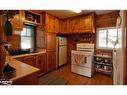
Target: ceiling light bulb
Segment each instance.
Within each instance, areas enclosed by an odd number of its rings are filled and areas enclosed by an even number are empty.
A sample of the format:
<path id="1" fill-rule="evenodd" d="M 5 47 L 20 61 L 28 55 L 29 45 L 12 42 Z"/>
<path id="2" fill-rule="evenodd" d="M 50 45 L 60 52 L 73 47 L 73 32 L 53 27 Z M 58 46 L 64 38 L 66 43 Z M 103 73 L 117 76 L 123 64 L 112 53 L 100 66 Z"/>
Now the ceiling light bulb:
<path id="1" fill-rule="evenodd" d="M 82 11 L 79 9 L 74 9 L 73 11 L 76 13 L 80 13 Z"/>

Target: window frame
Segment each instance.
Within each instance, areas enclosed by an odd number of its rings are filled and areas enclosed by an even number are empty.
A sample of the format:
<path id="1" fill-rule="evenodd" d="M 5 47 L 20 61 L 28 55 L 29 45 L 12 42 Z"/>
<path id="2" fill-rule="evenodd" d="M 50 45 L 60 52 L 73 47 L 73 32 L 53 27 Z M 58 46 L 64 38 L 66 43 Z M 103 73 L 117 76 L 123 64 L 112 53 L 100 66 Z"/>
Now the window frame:
<path id="1" fill-rule="evenodd" d="M 34 44 L 32 44 L 32 47 L 30 48 L 29 49 L 35 49 L 35 44 L 36 44 L 36 41 L 35 40 L 36 38 L 35 37 L 36 37 L 36 34 L 35 35 L 36 27 L 32 25 L 24 24 L 24 27 L 23 28 L 26 26 L 26 27 L 28 27 L 30 26 L 34 28 L 34 31 L 33 31 L 33 36 L 26 36 L 26 35 L 21 35 L 21 33 L 20 33 L 20 47 L 21 49 L 28 49 L 28 48 L 21 48 L 21 39 L 22 37 L 28 37 L 33 39 L 33 42 L 32 43 L 34 43 Z M 22 32 L 22 31 L 21 31 Z"/>
<path id="2" fill-rule="evenodd" d="M 97 35 L 96 40 L 96 48 L 99 49 L 114 50 L 112 49 L 114 48 L 107 47 L 103 47 L 99 47 L 99 30 L 104 30 L 113 29 L 117 29 L 117 27 L 113 26 L 115 27 L 109 27 L 97 28 L 96 30 L 97 32 L 96 37 Z M 106 46 L 107 46 L 108 42 L 108 31 L 106 31 Z"/>

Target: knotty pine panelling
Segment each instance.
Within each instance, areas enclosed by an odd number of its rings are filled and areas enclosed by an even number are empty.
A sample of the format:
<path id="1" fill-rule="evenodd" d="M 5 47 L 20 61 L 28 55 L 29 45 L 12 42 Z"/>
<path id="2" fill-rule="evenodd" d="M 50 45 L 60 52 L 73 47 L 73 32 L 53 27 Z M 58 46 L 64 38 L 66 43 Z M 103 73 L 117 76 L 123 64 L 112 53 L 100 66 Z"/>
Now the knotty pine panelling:
<path id="1" fill-rule="evenodd" d="M 103 27 L 113 27 L 116 26 L 117 17 L 118 17 L 119 11 L 115 12 L 104 14 L 103 15 L 97 15 L 95 16 L 95 27 L 97 29 L 97 28 L 103 28 Z M 96 54 L 106 55 L 105 54 L 110 56 L 112 56 L 112 50 L 103 50 L 103 49 L 97 49 L 95 51 Z M 96 38 L 96 37 L 95 37 Z M 96 39 L 95 40 L 96 40 Z"/>
<path id="2" fill-rule="evenodd" d="M 7 36 L 7 40 L 10 45 L 11 43 L 10 49 L 19 49 L 20 47 L 20 35 L 16 34 L 11 35 L 13 36 Z"/>
<path id="3" fill-rule="evenodd" d="M 96 15 L 95 18 L 95 26 L 96 28 L 101 27 L 109 27 L 116 26 L 117 16 L 118 18 L 119 10 L 118 12 L 114 12 L 101 15 Z"/>
<path id="4" fill-rule="evenodd" d="M 0 15 L 0 43 L 2 43 L 6 41 L 6 38 L 3 27 L 4 27 L 4 21 L 5 17 L 2 15 Z"/>

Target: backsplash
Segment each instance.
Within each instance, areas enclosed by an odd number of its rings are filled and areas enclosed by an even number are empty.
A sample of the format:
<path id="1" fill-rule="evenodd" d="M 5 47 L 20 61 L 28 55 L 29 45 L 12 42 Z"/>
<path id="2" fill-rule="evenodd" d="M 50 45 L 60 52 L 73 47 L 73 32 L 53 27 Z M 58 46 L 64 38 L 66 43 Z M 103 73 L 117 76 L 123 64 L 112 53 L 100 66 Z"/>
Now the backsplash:
<path id="1" fill-rule="evenodd" d="M 67 54 L 67 61 L 69 65 L 71 62 L 71 50 L 75 50 L 76 48 L 76 44 L 79 43 L 96 43 L 96 39 L 95 41 L 96 38 L 96 34 L 92 34 L 88 33 L 89 34 L 74 34 L 68 35 L 67 40 L 68 40 L 68 44 L 67 51 L 68 49 Z"/>
<path id="2" fill-rule="evenodd" d="M 75 43 L 95 43 L 95 34 L 87 33 L 87 34 L 72 34 L 68 36 L 68 40 L 74 43 L 75 42 Z M 75 41 L 73 42 L 73 41 Z"/>
<path id="3" fill-rule="evenodd" d="M 107 55 L 112 57 L 113 55 L 113 51 L 111 50 L 97 49 L 95 50 L 95 54 L 102 55 Z"/>

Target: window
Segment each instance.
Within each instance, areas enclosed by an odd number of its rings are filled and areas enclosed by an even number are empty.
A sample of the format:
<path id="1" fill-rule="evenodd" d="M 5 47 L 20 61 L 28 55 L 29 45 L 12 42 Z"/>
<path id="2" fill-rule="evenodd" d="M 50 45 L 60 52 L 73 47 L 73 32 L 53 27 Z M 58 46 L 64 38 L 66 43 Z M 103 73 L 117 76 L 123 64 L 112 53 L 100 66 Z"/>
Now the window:
<path id="1" fill-rule="evenodd" d="M 34 48 L 34 32 L 35 34 L 34 30 L 35 32 L 35 27 L 33 26 L 28 25 L 24 25 L 24 27 L 20 34 L 20 43 L 21 49 L 25 49 Z"/>
<path id="2" fill-rule="evenodd" d="M 118 48 L 121 47 L 121 39 L 122 29 L 120 28 L 117 29 L 116 27 L 108 27 L 106 28 L 98 28 L 97 31 L 97 48 L 108 49 L 113 49 L 115 44 L 117 40 L 118 37 L 118 43 L 116 47 Z M 118 33 L 117 35 L 117 31 L 118 29 Z"/>

